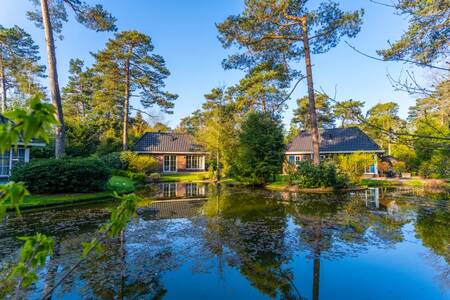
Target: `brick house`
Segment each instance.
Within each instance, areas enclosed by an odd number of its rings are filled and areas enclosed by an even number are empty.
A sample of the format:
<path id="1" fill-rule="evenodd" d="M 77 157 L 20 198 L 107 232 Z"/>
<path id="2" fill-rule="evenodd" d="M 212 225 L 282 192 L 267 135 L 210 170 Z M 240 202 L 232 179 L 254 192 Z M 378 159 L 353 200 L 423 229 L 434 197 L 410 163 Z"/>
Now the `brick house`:
<path id="1" fill-rule="evenodd" d="M 150 155 L 156 158 L 158 162 L 158 172 L 170 173 L 204 171 L 206 170 L 206 158 L 208 154 L 204 147 L 195 142 L 194 137 L 188 134 L 165 132 L 147 132 L 136 142 L 133 148 L 133 151 L 142 155 Z"/>
<path id="2" fill-rule="evenodd" d="M 360 129 L 356 127 L 351 127 L 347 128 L 319 129 L 319 152 L 322 159 L 335 155 L 357 153 L 355 152 L 369 153 L 373 154 L 374 159 L 373 163 L 367 166 L 365 174 L 367 175 L 376 176 L 378 173 L 377 163 L 378 159 L 384 152 L 371 138 Z M 294 138 L 288 145 L 286 153 L 286 161 L 292 164 L 296 164 L 300 161 L 307 160 L 312 160 L 313 153 L 312 140 L 311 135 L 309 131 L 302 131 L 299 135 Z"/>

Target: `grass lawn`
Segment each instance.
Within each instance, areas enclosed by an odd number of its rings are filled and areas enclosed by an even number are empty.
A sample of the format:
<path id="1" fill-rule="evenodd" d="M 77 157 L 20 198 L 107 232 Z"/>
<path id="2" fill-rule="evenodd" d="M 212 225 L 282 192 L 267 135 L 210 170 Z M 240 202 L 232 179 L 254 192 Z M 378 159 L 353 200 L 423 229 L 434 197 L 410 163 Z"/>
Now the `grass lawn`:
<path id="1" fill-rule="evenodd" d="M 135 189 L 135 183 L 130 179 L 126 177 L 118 176 L 112 176 L 107 185 L 107 190 L 102 192 L 86 193 L 70 193 L 64 194 L 42 195 L 43 194 L 35 195 L 31 195 L 26 197 L 23 204 L 22 203 L 21 208 L 29 208 L 37 206 L 42 206 L 60 204 L 67 204 L 71 203 L 88 201 L 104 199 L 112 197 L 114 191 L 120 194 L 129 193 L 133 192 Z"/>
<path id="2" fill-rule="evenodd" d="M 190 173 L 175 173 L 161 174 L 161 178 L 160 181 L 163 182 L 188 182 L 201 181 L 208 180 L 209 178 L 209 173 L 207 172 L 194 172 Z"/>
<path id="3" fill-rule="evenodd" d="M 278 174 L 275 181 L 267 185 L 266 184 L 266 188 L 271 189 L 278 189 L 286 187 L 289 185 L 288 180 L 288 175 L 282 174 Z"/>

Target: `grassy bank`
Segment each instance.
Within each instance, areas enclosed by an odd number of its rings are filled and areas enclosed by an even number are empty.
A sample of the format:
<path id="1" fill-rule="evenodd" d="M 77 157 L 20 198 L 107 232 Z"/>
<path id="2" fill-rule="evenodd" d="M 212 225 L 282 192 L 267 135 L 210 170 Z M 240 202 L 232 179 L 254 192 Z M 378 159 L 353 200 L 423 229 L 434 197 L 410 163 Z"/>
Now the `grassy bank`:
<path id="1" fill-rule="evenodd" d="M 404 180 L 392 178 L 394 179 L 365 179 L 361 180 L 361 185 L 372 187 L 389 187 L 402 186 L 419 187 L 442 188 L 446 189 L 450 189 L 450 183 L 444 180 L 430 179 L 423 179 L 417 178 Z"/>
<path id="2" fill-rule="evenodd" d="M 106 191 L 90 193 L 78 193 L 56 194 L 49 195 L 41 194 L 30 195 L 25 198 L 24 202 L 21 206 L 21 208 L 30 208 L 44 206 L 58 205 L 82 202 L 87 202 L 91 201 L 104 199 L 112 197 L 113 193 L 116 192 L 120 194 L 130 193 L 135 190 L 135 182 L 130 179 L 126 177 L 118 176 L 112 176 L 108 183 Z"/>
<path id="3" fill-rule="evenodd" d="M 191 173 L 177 173 L 165 174 L 161 174 L 161 178 L 160 181 L 163 182 L 192 182 L 209 180 L 209 173 L 207 172 L 193 172 Z"/>

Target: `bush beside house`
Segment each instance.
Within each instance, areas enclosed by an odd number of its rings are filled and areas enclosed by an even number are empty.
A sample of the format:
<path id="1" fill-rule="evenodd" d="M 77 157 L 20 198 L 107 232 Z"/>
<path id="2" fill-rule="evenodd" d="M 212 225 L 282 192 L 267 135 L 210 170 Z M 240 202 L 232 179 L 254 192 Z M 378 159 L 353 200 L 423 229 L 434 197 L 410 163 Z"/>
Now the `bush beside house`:
<path id="1" fill-rule="evenodd" d="M 24 182 L 30 192 L 35 193 L 80 193 L 101 191 L 104 190 L 108 181 L 111 176 L 111 171 L 102 161 L 96 158 L 91 157 L 89 158 L 75 158 L 49 159 L 37 160 L 25 165 L 18 166 L 12 170 L 11 180 L 18 182 Z"/>
<path id="2" fill-rule="evenodd" d="M 314 165 L 312 161 L 301 161 L 297 166 L 296 170 L 289 174 L 289 182 L 296 185 L 301 188 L 327 188 L 331 187 L 337 189 L 344 188 L 348 186 L 348 180 L 346 176 L 341 174 L 337 171 L 335 166 L 331 163 L 325 162 L 321 162 L 318 166 Z"/>

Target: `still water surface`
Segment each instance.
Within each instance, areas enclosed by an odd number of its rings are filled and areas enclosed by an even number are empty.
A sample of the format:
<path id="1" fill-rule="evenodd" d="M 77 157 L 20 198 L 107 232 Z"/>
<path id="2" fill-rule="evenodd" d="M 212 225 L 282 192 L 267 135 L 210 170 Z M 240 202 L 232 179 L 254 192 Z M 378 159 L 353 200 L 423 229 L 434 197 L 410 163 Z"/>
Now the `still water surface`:
<path id="1" fill-rule="evenodd" d="M 124 235 L 123 244 L 119 239 L 109 241 L 103 252 L 92 257 L 77 270 L 53 295 L 53 299 L 314 299 L 450 299 L 450 201 L 446 195 L 409 189 L 373 189 L 363 192 L 340 195 L 307 195 L 235 188 L 215 188 L 204 185 L 163 184 L 143 191 L 142 195 L 156 199 L 152 204 L 145 200 L 140 203 L 136 219 L 130 223 Z M 0 226 L 0 273 L 14 260 L 21 243 L 14 237 L 42 232 L 55 238 L 57 251 L 39 275 L 39 281 L 29 289 L 26 295 L 28 299 L 39 299 L 46 287 L 51 286 L 80 256 L 82 243 L 93 238 L 97 229 L 109 218 L 110 203 L 99 204 L 26 213 L 22 219 L 12 216 Z M 7 287 L 1 287 L 0 298 L 11 297 Z"/>

